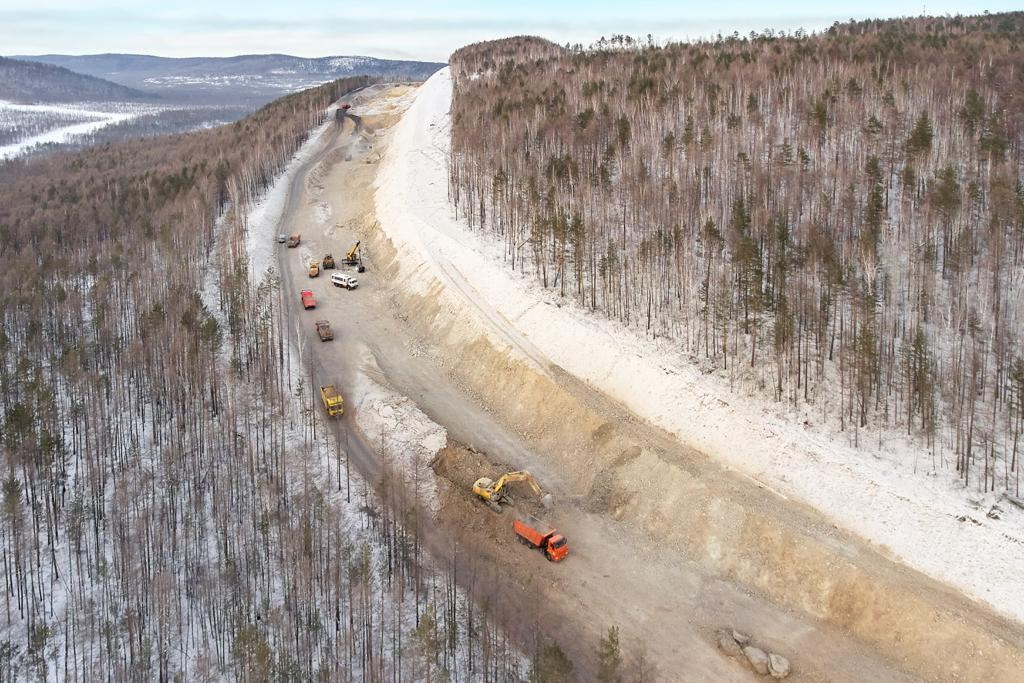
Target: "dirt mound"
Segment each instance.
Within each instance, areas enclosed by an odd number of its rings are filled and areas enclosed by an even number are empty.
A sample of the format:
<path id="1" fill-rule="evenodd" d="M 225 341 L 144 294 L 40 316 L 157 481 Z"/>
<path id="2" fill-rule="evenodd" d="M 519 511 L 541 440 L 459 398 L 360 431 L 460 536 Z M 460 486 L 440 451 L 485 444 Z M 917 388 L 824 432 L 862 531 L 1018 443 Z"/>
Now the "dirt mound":
<path id="1" fill-rule="evenodd" d="M 448 445 L 437 453 L 430 466 L 437 475 L 449 481 L 453 486 L 455 491 L 463 491 L 467 497 L 476 498 L 472 491 L 473 484 L 481 477 L 488 477 L 495 481 L 503 474 L 515 469 L 506 463 L 491 460 L 488 455 L 468 446 L 449 439 Z M 514 501 L 514 512 L 534 514 L 544 509 L 540 499 L 525 482 L 512 482 L 506 485 Z"/>

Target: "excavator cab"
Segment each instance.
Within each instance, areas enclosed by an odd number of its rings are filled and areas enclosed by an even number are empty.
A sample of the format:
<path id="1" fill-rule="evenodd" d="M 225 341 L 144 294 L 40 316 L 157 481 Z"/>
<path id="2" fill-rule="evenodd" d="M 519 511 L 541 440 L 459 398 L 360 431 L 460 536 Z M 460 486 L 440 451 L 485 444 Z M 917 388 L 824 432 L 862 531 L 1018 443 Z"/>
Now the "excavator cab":
<path id="1" fill-rule="evenodd" d="M 473 485 L 473 492 L 479 496 L 491 509 L 498 513 L 502 512 L 501 503 L 505 496 L 501 491 L 495 491 L 495 481 L 487 477 L 480 477 Z"/>

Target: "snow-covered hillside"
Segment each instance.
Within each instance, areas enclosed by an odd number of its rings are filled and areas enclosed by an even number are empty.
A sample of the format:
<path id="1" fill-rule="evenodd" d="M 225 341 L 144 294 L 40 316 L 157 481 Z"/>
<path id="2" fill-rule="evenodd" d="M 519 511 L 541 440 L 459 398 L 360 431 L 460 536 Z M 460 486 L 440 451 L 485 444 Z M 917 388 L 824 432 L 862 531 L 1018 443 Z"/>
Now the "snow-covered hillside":
<path id="1" fill-rule="evenodd" d="M 821 510 L 840 526 L 862 536 L 896 558 L 1024 622 L 1024 584 L 1021 580 L 1024 513 L 1015 499 L 979 495 L 965 489 L 952 474 L 893 432 L 873 433 L 856 448 L 808 415 L 788 411 L 769 401 L 737 391 L 665 342 L 642 338 L 539 287 L 530 272 L 513 271 L 503 262 L 501 246 L 482 239 L 455 219 L 448 201 L 449 109 L 453 85 L 447 68 L 428 80 L 395 132 L 391 150 L 379 178 L 377 208 L 382 227 L 398 250 L 410 256 L 402 262 L 434 263 L 487 321 L 497 342 L 542 365 L 547 359 L 627 405 L 632 411 L 784 497 L 801 500 Z M 433 274 L 411 268 L 401 274 L 408 288 L 425 292 Z"/>

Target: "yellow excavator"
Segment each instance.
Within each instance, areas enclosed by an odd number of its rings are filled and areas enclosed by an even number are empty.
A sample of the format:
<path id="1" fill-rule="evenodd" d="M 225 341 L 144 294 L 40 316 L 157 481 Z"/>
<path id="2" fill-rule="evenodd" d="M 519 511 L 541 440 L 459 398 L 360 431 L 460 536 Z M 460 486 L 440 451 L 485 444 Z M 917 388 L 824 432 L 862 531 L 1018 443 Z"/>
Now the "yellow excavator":
<path id="1" fill-rule="evenodd" d="M 549 506 L 551 499 L 550 495 L 542 495 L 541 488 L 533 476 L 527 470 L 510 472 L 504 474 L 496 481 L 486 477 L 479 478 L 473 485 L 472 490 L 477 495 L 495 512 L 502 512 L 501 504 L 513 505 L 514 502 L 510 493 L 505 487 L 509 483 L 523 481 L 527 482 L 536 495 L 541 496 L 541 500 L 545 507 Z"/>

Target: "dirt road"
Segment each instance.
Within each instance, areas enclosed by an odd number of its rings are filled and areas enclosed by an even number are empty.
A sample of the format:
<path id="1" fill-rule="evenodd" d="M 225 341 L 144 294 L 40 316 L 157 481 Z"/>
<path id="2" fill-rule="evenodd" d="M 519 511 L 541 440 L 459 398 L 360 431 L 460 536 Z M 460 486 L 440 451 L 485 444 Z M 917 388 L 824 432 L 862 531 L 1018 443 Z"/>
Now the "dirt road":
<path id="1" fill-rule="evenodd" d="M 473 446 L 494 469 L 479 474 L 498 474 L 502 465 L 530 469 L 556 497 L 556 507 L 545 514 L 569 537 L 573 555 L 564 563 L 555 566 L 513 540 L 510 515 L 494 515 L 478 503 L 464 487 L 440 478 L 440 510 L 436 524 L 427 529 L 426 546 L 446 564 L 457 545 L 468 575 L 481 573 L 474 555 L 497 567 L 505 607 L 520 617 L 523 637 L 534 620 L 566 650 L 582 679 L 593 678 L 597 642 L 610 625 L 620 626 L 627 663 L 640 654 L 656 664 L 664 680 L 749 680 L 753 675 L 745 665 L 722 655 L 714 645 L 714 629 L 728 625 L 752 633 L 758 643 L 794 660 L 793 680 L 908 680 L 921 671 L 915 663 L 866 644 L 829 620 L 814 617 L 719 571 L 669 539 L 672 526 L 691 524 L 689 517 L 674 518 L 656 509 L 649 511 L 668 530 L 654 535 L 608 501 L 594 505 L 594 486 L 581 487 L 562 463 L 565 456 L 543 448 L 552 441 L 532 437 L 533 427 L 517 423 L 454 370 L 450 352 L 413 319 L 384 266 L 390 255 L 374 253 L 372 192 L 376 166 L 387 143 L 387 131 L 408 103 L 411 88 L 375 86 L 351 98 L 362 119 L 334 126 L 294 176 L 278 233 L 302 232 L 301 249 L 280 251 L 284 295 L 292 321 L 293 339 L 315 384 L 334 382 L 346 393 L 348 410 L 338 425 L 338 437 L 354 465 L 372 482 L 382 467 L 370 438 L 360 432 L 355 421 L 361 397 L 352 392 L 361 373 L 411 399 L 433 420 L 446 428 L 452 441 Z M 813 512 L 794 506 L 729 473 L 704 465 L 666 435 L 636 420 L 612 402 L 536 357 L 549 379 L 592 411 L 625 426 L 631 439 L 658 454 L 662 461 L 691 472 L 701 490 L 723 491 L 771 514 L 828 536 L 836 555 L 855 562 L 884 563 L 883 558 L 830 530 Z M 329 271 L 313 281 L 306 276 L 306 260 L 332 252 L 338 259 L 358 237 L 363 239 L 367 272 L 358 275 L 360 288 L 350 291 L 330 286 Z M 570 419 L 558 439 L 584 455 L 597 439 L 591 432 L 576 433 Z M 334 342 L 320 343 L 312 323 L 327 317 L 337 335 Z M 298 304 L 299 289 L 313 288 L 319 304 L 315 311 L 303 311 Z M 458 274 L 441 273 L 457 283 Z M 610 500 L 623 492 L 609 491 Z"/>

